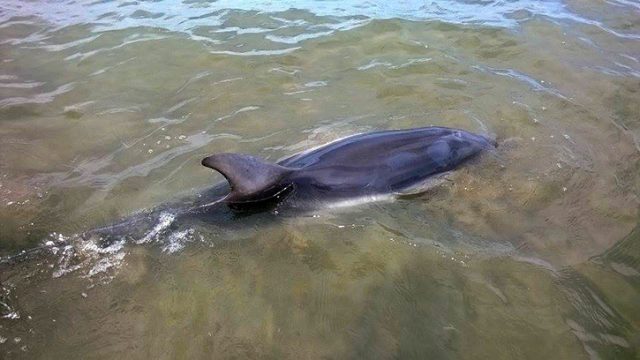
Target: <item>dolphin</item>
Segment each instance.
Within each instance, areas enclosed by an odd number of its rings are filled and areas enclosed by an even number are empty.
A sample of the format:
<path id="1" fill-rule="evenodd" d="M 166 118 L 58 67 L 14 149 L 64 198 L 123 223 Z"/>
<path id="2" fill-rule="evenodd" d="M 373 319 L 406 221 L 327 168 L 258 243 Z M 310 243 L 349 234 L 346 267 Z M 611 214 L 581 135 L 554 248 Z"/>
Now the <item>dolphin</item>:
<path id="1" fill-rule="evenodd" d="M 495 140 L 460 129 L 441 127 L 423 127 L 413 129 L 378 131 L 354 135 L 293 155 L 275 163 L 270 163 L 256 156 L 236 153 L 219 153 L 203 158 L 201 164 L 222 174 L 228 182 L 216 184 L 193 198 L 183 199 L 132 215 L 106 226 L 92 229 L 80 234 L 81 240 L 96 239 L 100 246 L 106 247 L 116 241 L 130 240 L 140 244 L 154 240 L 163 233 L 200 224 L 215 224 L 212 230 L 225 226 L 237 230 L 242 229 L 243 222 L 232 220 L 259 213 L 264 215 L 252 218 L 260 223 L 268 224 L 274 220 L 271 215 L 290 210 L 295 215 L 340 203 L 348 205 L 377 200 L 422 193 L 439 183 L 439 179 L 483 152 L 495 149 Z M 38 254 L 47 247 L 43 245 L 6 260 L 11 261 Z"/>
<path id="2" fill-rule="evenodd" d="M 399 195 L 420 193 L 429 188 L 434 179 L 446 174 L 483 151 L 495 148 L 496 143 L 487 137 L 458 129 L 442 127 L 423 127 L 410 129 L 379 131 L 353 135 L 289 157 L 276 163 L 269 163 L 253 155 L 234 153 L 219 153 L 204 158 L 201 164 L 222 174 L 230 184 L 230 192 L 221 200 L 232 209 L 239 211 L 250 211 L 283 206 L 300 209 L 311 209 L 346 200 L 363 199 L 376 199 Z"/>

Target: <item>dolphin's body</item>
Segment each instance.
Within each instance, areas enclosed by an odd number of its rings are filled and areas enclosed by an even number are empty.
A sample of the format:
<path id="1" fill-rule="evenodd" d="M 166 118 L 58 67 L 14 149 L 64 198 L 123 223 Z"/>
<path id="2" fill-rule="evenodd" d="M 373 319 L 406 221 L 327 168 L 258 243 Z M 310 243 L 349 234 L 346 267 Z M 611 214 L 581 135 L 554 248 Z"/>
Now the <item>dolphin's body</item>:
<path id="1" fill-rule="evenodd" d="M 495 142 L 485 137 L 462 130 L 442 127 L 425 127 L 413 129 L 381 131 L 355 135 L 291 156 L 274 164 L 250 155 L 231 153 L 216 154 L 203 159 L 202 164 L 219 172 L 228 180 L 231 192 L 224 183 L 217 184 L 192 198 L 159 206 L 154 209 L 135 214 L 109 226 L 95 229 L 83 233 L 83 238 L 97 236 L 103 246 L 122 239 L 129 239 L 139 243 L 150 241 L 167 231 L 186 229 L 203 224 L 215 224 L 215 228 L 242 228 L 242 223 L 234 220 L 250 214 L 262 213 L 266 216 L 252 217 L 256 221 L 272 222 L 275 213 L 291 216 L 337 204 L 351 205 L 361 199 L 367 201 L 407 194 L 418 194 L 430 188 L 434 183 L 433 179 L 445 174 L 484 151 L 494 149 Z"/>
<path id="2" fill-rule="evenodd" d="M 133 241 L 139 244 L 159 240 L 162 236 L 170 234 L 184 236 L 197 227 L 200 235 L 212 230 L 211 236 L 216 236 L 229 229 L 237 238 L 237 230 L 248 227 L 246 222 L 233 220 L 261 211 L 261 216 L 252 216 L 250 230 L 275 221 L 274 215 L 290 210 L 289 215 L 296 215 L 337 203 L 353 204 L 353 199 L 376 200 L 406 194 L 417 194 L 429 189 L 433 179 L 452 170 L 485 150 L 495 149 L 495 142 L 485 137 L 462 130 L 442 127 L 425 127 L 413 129 L 381 131 L 354 135 L 292 156 L 273 164 L 250 155 L 230 153 L 216 154 L 203 159 L 202 164 L 219 172 L 228 180 L 231 190 L 222 182 L 193 197 L 134 214 L 116 223 L 79 234 L 82 240 L 95 239 L 99 246 L 106 247 L 117 241 Z M 43 245 L 2 261 L 0 265 L 40 254 L 49 247 Z M 68 247 L 66 241 L 60 240 L 57 245 Z"/>
<path id="3" fill-rule="evenodd" d="M 227 191 L 225 184 L 218 184 L 193 198 L 161 206 L 129 217 L 109 226 L 91 230 L 80 235 L 82 239 L 96 238 L 100 246 L 108 246 L 115 241 L 131 240 L 140 243 L 154 241 L 164 234 L 182 229 L 185 233 L 195 225 L 212 223 L 220 226 L 201 228 L 205 231 L 227 225 L 234 229 L 235 218 L 244 216 L 233 210 L 251 210 L 247 213 L 263 212 L 264 216 L 254 217 L 256 221 L 272 222 L 274 212 L 264 212 L 267 209 L 292 210 L 294 215 L 345 200 L 364 198 L 370 200 L 404 194 L 417 194 L 429 188 L 430 180 L 455 168 L 485 150 L 492 150 L 495 146 L 495 142 L 485 137 L 462 130 L 442 127 L 426 127 L 412 129 L 383 131 L 354 135 L 287 158 L 273 165 L 251 155 L 228 153 L 215 154 L 202 160 L 202 164 L 219 172 L 228 180 L 231 190 Z M 27 256 L 35 256 L 48 247 L 41 246 L 4 260 L 1 264 L 19 260 Z M 62 240 L 58 245 L 68 245 Z M 252 228 L 258 228 L 254 220 Z"/>
<path id="4" fill-rule="evenodd" d="M 228 180 L 231 191 L 222 183 L 213 186 L 196 197 L 162 205 L 151 210 L 132 215 L 116 223 L 79 234 L 82 239 L 96 239 L 99 245 L 105 247 L 117 241 L 129 240 L 138 243 L 154 241 L 164 234 L 179 230 L 188 231 L 194 226 L 213 224 L 218 226 L 199 228 L 205 231 L 226 225 L 232 229 L 241 229 L 243 224 L 232 220 L 261 211 L 264 216 L 255 217 L 252 228 L 256 228 L 256 222 L 266 224 L 273 221 L 275 212 L 265 212 L 277 208 L 278 212 L 292 210 L 289 214 L 294 215 L 339 203 L 352 204 L 354 199 L 375 200 L 406 194 L 418 194 L 430 188 L 433 179 L 452 170 L 485 150 L 495 149 L 495 142 L 485 137 L 462 130 L 442 127 L 424 127 L 412 129 L 381 131 L 355 135 L 291 156 L 273 165 L 251 155 L 232 153 L 215 154 L 202 160 L 202 164 L 219 172 Z M 0 265 L 39 254 L 49 246 L 39 246 L 14 257 L 3 259 Z M 68 246 L 63 240 L 57 244 Z"/>
<path id="5" fill-rule="evenodd" d="M 380 196 L 420 192 L 433 177 L 451 170 L 484 150 L 494 148 L 494 143 L 486 137 L 462 130 L 442 127 L 426 127 L 413 129 L 381 131 L 354 135 L 287 158 L 273 165 L 251 155 L 231 153 L 215 154 L 202 160 L 202 164 L 219 172 L 229 181 L 231 190 L 224 200 L 232 209 L 253 210 L 274 205 L 298 208 L 314 208 L 338 201 L 360 198 L 376 198 Z"/>

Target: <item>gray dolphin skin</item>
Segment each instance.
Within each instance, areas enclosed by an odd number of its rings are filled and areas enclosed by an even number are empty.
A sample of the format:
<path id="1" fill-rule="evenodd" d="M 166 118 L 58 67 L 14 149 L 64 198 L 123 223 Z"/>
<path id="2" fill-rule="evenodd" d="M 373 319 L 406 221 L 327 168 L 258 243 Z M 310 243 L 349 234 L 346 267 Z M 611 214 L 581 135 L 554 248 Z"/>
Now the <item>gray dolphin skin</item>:
<path id="1" fill-rule="evenodd" d="M 380 131 L 354 135 L 287 158 L 274 165 L 252 155 L 229 153 L 214 154 L 201 160 L 203 165 L 219 172 L 228 180 L 231 190 L 224 200 L 232 209 L 243 210 L 264 205 L 285 204 L 293 207 L 308 208 L 318 207 L 331 202 L 357 198 L 408 193 L 433 177 L 454 169 L 481 152 L 495 147 L 495 142 L 486 137 L 458 129 L 439 127 L 425 127 L 412 129 Z"/>

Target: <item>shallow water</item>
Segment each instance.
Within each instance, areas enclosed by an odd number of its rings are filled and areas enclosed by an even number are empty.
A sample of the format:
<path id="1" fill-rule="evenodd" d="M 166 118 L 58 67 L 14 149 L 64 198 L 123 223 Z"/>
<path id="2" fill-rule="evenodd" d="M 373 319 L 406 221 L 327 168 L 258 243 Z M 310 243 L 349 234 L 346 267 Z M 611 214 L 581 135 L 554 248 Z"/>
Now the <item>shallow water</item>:
<path id="1" fill-rule="evenodd" d="M 640 346 L 640 8 L 635 1 L 494 1 L 438 0 L 433 2 L 269 1 L 34 1 L 4 0 L 0 5 L 0 346 L 1 358 L 208 358 L 635 358 Z M 447 183 L 412 198 L 327 209 L 297 216 L 268 213 L 237 218 L 224 212 L 200 221 L 181 222 L 170 207 L 154 212 L 161 204 L 193 199 L 222 178 L 199 166 L 200 158 L 219 151 L 247 152 L 275 160 L 353 133 L 428 125 L 457 127 L 498 137 L 498 150 L 461 169 Z M 76 235 L 148 211 L 148 227 L 108 241 Z"/>

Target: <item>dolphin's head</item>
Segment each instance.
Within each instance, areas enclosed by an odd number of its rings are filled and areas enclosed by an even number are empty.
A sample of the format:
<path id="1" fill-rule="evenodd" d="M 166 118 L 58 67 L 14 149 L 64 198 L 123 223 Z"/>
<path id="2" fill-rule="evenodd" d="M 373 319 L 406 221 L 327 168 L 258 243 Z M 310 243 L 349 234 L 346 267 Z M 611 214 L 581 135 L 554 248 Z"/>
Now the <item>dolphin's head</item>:
<path id="1" fill-rule="evenodd" d="M 458 130 L 453 133 L 453 142 L 459 146 L 457 148 L 460 153 L 459 156 L 466 157 L 473 155 L 484 150 L 492 150 L 496 148 L 497 144 L 496 140 L 492 139 L 487 136 L 472 133 L 462 130 Z"/>
<path id="2" fill-rule="evenodd" d="M 440 169 L 450 169 L 478 154 L 484 150 L 490 150 L 495 149 L 496 141 L 484 136 L 471 133 L 461 130 L 452 130 L 450 133 L 435 141 L 427 147 L 427 154 L 433 162 L 437 164 Z"/>

